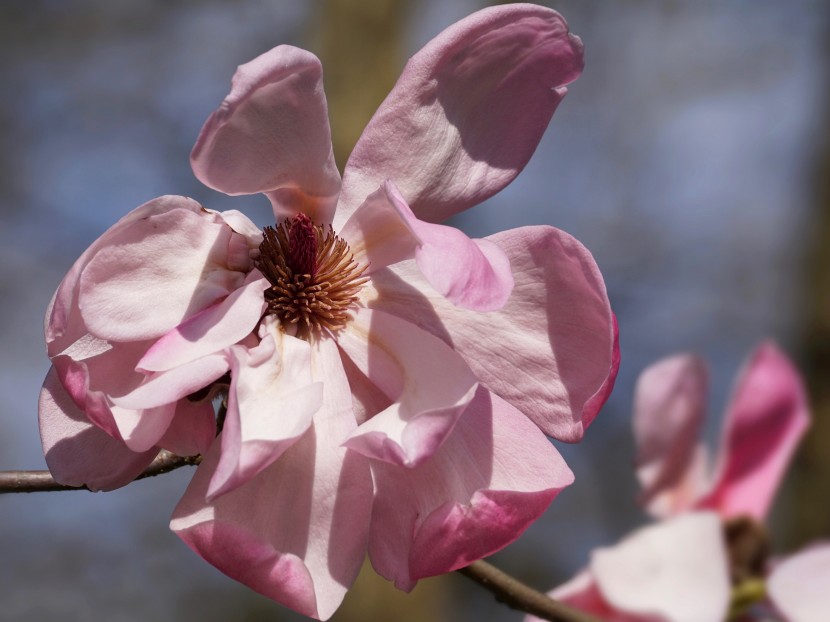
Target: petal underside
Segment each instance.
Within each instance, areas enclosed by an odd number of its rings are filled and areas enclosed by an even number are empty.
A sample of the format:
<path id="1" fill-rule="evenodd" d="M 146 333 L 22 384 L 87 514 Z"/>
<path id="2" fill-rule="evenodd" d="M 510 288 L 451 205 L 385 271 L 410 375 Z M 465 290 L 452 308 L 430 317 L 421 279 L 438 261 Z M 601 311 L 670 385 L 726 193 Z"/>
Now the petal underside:
<path id="1" fill-rule="evenodd" d="M 397 83 L 368 124 L 346 164 L 335 226 L 338 230 L 355 208 L 386 179 L 393 179 L 418 218 L 432 222 L 441 221 L 490 197 L 510 182 L 521 171 L 533 153 L 565 91 L 564 86 L 576 79 L 584 66 L 580 39 L 570 34 L 563 18 L 553 10 L 530 4 L 514 4 L 481 10 L 443 31 L 409 61 Z"/>

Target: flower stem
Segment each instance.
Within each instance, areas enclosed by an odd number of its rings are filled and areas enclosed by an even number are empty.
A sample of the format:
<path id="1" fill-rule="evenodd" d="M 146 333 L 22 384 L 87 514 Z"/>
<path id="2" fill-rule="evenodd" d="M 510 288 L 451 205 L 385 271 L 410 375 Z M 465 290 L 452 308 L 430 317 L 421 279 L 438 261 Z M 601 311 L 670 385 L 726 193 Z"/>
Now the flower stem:
<path id="1" fill-rule="evenodd" d="M 599 619 L 554 600 L 542 593 L 528 586 L 483 560 L 479 560 L 464 568 L 458 570 L 459 573 L 475 581 L 494 594 L 496 600 L 510 607 L 533 615 L 539 618 L 555 622 L 601 622 Z"/>

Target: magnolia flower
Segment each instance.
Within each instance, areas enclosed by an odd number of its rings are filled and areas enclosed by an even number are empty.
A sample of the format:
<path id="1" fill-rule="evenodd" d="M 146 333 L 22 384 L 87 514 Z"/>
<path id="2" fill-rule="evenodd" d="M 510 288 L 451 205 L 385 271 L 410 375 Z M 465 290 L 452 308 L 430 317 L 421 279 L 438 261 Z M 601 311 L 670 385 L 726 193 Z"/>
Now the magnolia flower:
<path id="1" fill-rule="evenodd" d="M 637 530 L 615 546 L 594 550 L 587 570 L 551 592 L 551 596 L 610 621 L 639 622 L 719 622 L 763 600 L 765 589 L 777 611 L 793 622 L 825 620 L 828 601 L 821 588 L 830 582 L 830 544 L 815 547 L 774 565 L 769 576 L 768 541 L 762 523 L 796 447 L 810 421 L 802 380 L 788 359 L 772 344 L 763 344 L 753 353 L 739 378 L 725 416 L 722 443 L 715 464 L 710 464 L 704 447 L 698 443 L 698 433 L 706 413 L 707 379 L 705 364 L 696 356 L 682 355 L 662 360 L 642 372 L 635 391 L 634 428 L 637 450 L 636 469 L 642 488 L 641 503 L 662 522 Z"/>
<path id="2" fill-rule="evenodd" d="M 447 29 L 410 60 L 396 86 L 371 120 L 346 164 L 342 182 L 333 160 L 320 63 L 310 52 L 280 45 L 238 69 L 229 95 L 205 124 L 191 155 L 194 173 L 206 185 L 230 195 L 264 193 L 272 203 L 276 224 L 261 231 L 240 212 L 214 213 L 183 197 L 161 197 L 134 210 L 97 240 L 79 259 L 59 287 L 47 316 L 47 345 L 53 364 L 41 394 L 40 421 L 47 462 L 58 481 L 108 490 L 129 482 L 160 450 L 205 455 L 173 516 L 171 528 L 204 559 L 253 589 L 308 616 L 326 619 L 337 608 L 367 553 L 379 573 L 407 591 L 421 578 L 460 568 L 511 543 L 574 477 L 545 435 L 578 442 L 612 389 L 619 359 L 614 319 L 599 270 L 585 247 L 553 227 L 526 227 L 475 241 L 439 222 L 497 193 L 523 169 L 570 83 L 582 69 L 582 46 L 556 12 L 539 6 L 517 4 L 483 10 Z M 217 439 L 210 397 L 226 391 L 227 410 Z"/>

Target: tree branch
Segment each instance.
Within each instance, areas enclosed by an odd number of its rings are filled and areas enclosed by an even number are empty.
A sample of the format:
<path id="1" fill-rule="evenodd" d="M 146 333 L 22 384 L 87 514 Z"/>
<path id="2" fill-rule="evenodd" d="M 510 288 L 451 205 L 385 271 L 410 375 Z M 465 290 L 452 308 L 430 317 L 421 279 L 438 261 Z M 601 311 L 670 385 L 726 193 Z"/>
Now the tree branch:
<path id="1" fill-rule="evenodd" d="M 479 560 L 464 568 L 456 571 L 478 583 L 495 595 L 496 600 L 514 609 L 526 612 L 542 619 L 554 622 L 601 622 L 599 619 L 554 600 L 542 593 L 528 586 L 483 560 Z"/>
<path id="2" fill-rule="evenodd" d="M 90 490 L 85 486 L 77 487 L 64 485 L 56 482 L 49 471 L 43 470 L 29 470 L 27 471 L 6 471 L 0 472 L 0 494 L 61 491 L 76 490 Z M 178 456 L 163 449 L 153 461 L 136 479 L 141 479 L 163 474 L 185 466 L 198 465 L 202 459 L 201 455 L 186 457 Z"/>

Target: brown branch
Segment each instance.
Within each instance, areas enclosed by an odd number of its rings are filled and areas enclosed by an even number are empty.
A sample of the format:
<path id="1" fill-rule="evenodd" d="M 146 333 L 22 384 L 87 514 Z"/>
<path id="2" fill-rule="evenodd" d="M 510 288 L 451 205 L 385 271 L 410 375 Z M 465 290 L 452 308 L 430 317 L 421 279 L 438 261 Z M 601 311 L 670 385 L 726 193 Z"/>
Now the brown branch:
<path id="1" fill-rule="evenodd" d="M 459 573 L 475 581 L 494 594 L 496 600 L 514 609 L 528 613 L 542 619 L 554 622 L 601 622 L 599 619 L 554 600 L 542 593 L 528 586 L 483 560 L 479 560 L 464 568 L 458 570 Z"/>
<path id="2" fill-rule="evenodd" d="M 78 490 L 90 490 L 85 486 L 77 487 L 64 485 L 55 481 L 50 472 L 45 470 L 30 470 L 26 471 L 6 471 L 0 472 L 0 494 Z M 180 457 L 163 449 L 153 461 L 136 479 L 141 479 L 163 474 L 185 466 L 198 465 L 201 461 L 201 456 Z"/>

